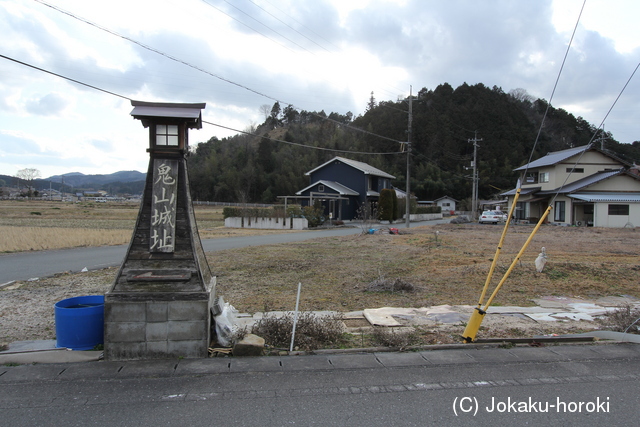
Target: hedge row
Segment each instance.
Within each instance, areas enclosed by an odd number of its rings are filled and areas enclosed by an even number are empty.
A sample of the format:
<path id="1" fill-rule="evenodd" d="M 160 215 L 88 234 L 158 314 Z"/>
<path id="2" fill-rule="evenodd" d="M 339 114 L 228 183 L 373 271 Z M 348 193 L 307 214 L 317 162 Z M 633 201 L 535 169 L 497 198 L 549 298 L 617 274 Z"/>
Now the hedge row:
<path id="1" fill-rule="evenodd" d="M 421 206 L 416 209 L 416 214 L 426 214 L 437 213 L 441 213 L 442 211 L 440 206 Z"/>

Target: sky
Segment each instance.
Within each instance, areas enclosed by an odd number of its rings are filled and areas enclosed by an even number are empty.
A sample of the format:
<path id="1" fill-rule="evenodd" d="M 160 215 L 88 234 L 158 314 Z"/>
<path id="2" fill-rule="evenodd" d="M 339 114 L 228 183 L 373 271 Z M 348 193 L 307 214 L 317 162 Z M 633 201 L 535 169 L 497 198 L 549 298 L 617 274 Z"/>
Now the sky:
<path id="1" fill-rule="evenodd" d="M 0 174 L 13 175 L 25 167 L 39 170 L 42 178 L 64 173 L 107 174 L 123 170 L 147 171 L 147 130 L 130 116 L 131 101 L 206 103 L 202 120 L 242 131 L 264 121 L 261 105 L 291 105 L 300 110 L 363 114 L 372 92 L 377 101 L 398 99 L 446 83 L 455 88 L 464 83 L 500 87 L 506 92 L 520 87 L 536 98 L 552 99 L 552 105 L 582 117 L 597 127 L 606 119 L 603 128 L 622 144 L 640 140 L 640 71 L 632 78 L 612 110 L 608 113 L 640 62 L 640 2 L 633 0 L 325 0 L 0 0 L 0 93 Z M 190 131 L 190 145 L 238 133 L 206 123 L 202 129 Z M 584 9 L 554 94 L 554 86 L 584 2 Z M 111 93 L 83 86 L 49 73 L 55 73 Z"/>

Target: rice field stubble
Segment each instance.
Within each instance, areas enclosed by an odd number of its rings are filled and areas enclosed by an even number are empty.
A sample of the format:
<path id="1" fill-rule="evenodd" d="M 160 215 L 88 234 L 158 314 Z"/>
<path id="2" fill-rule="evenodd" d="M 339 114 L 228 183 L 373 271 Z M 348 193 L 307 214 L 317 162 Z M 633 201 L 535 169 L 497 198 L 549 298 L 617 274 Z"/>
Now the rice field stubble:
<path id="1" fill-rule="evenodd" d="M 0 253 L 45 250 L 79 247 L 129 244 L 139 209 L 139 204 L 131 202 L 117 202 L 99 203 L 91 202 L 69 203 L 32 200 L 12 201 L 0 201 Z M 225 229 L 221 206 L 196 205 L 194 208 L 201 238 L 217 238 L 261 234 L 280 233 L 283 231 Z"/>

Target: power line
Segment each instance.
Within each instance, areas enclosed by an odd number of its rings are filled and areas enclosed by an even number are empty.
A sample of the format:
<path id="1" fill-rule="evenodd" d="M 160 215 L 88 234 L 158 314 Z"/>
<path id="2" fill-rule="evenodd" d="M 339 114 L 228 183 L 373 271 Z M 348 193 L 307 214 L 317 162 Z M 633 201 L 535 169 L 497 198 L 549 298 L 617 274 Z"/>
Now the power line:
<path id="1" fill-rule="evenodd" d="M 346 153 L 368 155 L 387 155 L 404 154 L 401 152 L 364 152 L 344 150 L 335 149 L 320 147 L 316 147 L 303 144 L 286 141 L 270 137 L 257 135 L 257 134 L 240 130 L 203 120 L 203 124 L 204 123 L 247 135 L 263 138 L 273 141 L 295 146 L 311 149 L 326 151 Z"/>
<path id="2" fill-rule="evenodd" d="M 219 8 L 211 4 L 206 0 L 202 0 L 202 2 L 211 7 L 230 18 L 264 37 L 286 49 L 292 52 L 295 52 L 286 46 L 269 37 L 261 32 L 225 12 Z M 294 44 L 307 52 L 312 53 L 303 47 L 279 33 L 251 16 L 237 7 L 225 0 L 224 1 L 232 7 L 239 11 L 243 14 L 257 22 L 280 36 L 286 40 Z"/>
<path id="3" fill-rule="evenodd" d="M 284 14 L 286 16 L 293 20 L 295 22 L 301 25 L 301 26 L 320 38 L 329 44 L 336 49 L 340 49 L 338 47 L 334 45 L 329 41 L 308 27 L 277 7 L 268 1 L 265 1 L 277 10 Z"/>
<path id="4" fill-rule="evenodd" d="M 253 1 L 249 0 L 249 2 L 253 4 L 260 9 L 269 15 L 289 28 L 295 32 L 308 40 L 325 51 L 330 52 L 330 51 L 302 33 L 294 28 L 265 9 Z"/>
<path id="5" fill-rule="evenodd" d="M 586 4 L 586 0 L 584 0 L 579 14 L 577 19 L 569 42 L 562 62 L 555 81 L 551 95 L 542 118 L 540 126 L 530 154 L 529 160 L 525 169 L 523 177 L 524 175 L 525 177 L 528 170 L 528 166 L 531 162 L 544 125 L 545 120 L 548 114 L 548 112 L 551 106 L 551 102 L 555 93 L 556 89 L 569 53 L 581 18 L 582 13 Z"/>
<path id="6" fill-rule="evenodd" d="M 277 99 L 243 85 L 235 82 L 213 73 L 161 51 L 131 38 L 120 34 L 101 26 L 58 7 L 47 3 L 41 0 L 33 0 L 53 9 L 70 17 L 85 23 L 110 34 L 135 44 L 147 50 L 154 52 L 171 60 L 182 64 L 228 83 L 249 91 L 260 96 L 276 101 Z"/>
<path id="7" fill-rule="evenodd" d="M 281 103 L 278 99 L 244 85 L 218 75 L 152 47 L 144 44 L 134 39 L 120 34 L 101 26 L 58 7 L 47 3 L 42 0 L 33 0 L 43 5 L 51 8 L 72 18 L 78 20 L 108 33 L 133 43 L 145 49 L 153 52 L 179 63 L 238 87 L 263 97 Z M 329 118 L 320 115 L 316 113 L 311 112 L 309 113 L 324 120 L 333 122 L 343 127 L 348 128 L 366 134 L 382 139 L 391 141 L 397 143 L 403 143 L 400 141 L 370 132 L 363 129 L 356 128 Z M 301 109 L 292 104 L 284 101 L 282 103 L 297 110 Z"/>
<path id="8" fill-rule="evenodd" d="M 4 55 L 0 54 L 0 57 L 8 60 L 31 68 L 75 83 L 107 94 L 131 101 L 131 98 L 106 90 L 60 74 L 26 63 Z M 275 141 L 306 148 L 320 150 L 347 153 L 369 155 L 378 155 L 401 154 L 401 152 L 387 152 L 383 153 L 373 152 L 363 152 L 343 150 L 333 149 L 321 147 L 315 147 L 297 143 L 290 142 L 264 136 L 260 137 Z M 204 123 L 241 133 L 258 137 L 261 136 L 251 133 L 242 131 L 206 121 L 202 121 Z"/>
<path id="9" fill-rule="evenodd" d="M 48 74 L 53 75 L 84 86 L 106 93 L 115 96 L 128 100 L 132 100 L 125 96 L 103 89 L 80 81 L 64 76 L 42 68 L 11 58 L 1 54 L 0 53 L 0 57 L 34 69 Z"/>

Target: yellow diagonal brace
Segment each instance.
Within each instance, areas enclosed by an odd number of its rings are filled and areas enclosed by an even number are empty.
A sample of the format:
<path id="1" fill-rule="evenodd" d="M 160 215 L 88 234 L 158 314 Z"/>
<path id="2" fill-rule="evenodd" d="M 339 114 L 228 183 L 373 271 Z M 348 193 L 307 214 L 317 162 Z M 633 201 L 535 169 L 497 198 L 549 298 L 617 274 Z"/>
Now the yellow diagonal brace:
<path id="1" fill-rule="evenodd" d="M 482 321 L 487 310 L 494 298 L 509 276 L 511 272 L 522 256 L 524 252 L 552 209 L 552 205 L 548 207 L 534 228 L 526 241 L 499 283 L 488 300 L 484 308 L 480 308 L 482 301 L 480 301 L 479 305 L 472 314 L 463 334 L 464 343 L 469 343 L 474 341 Z"/>
<path id="2" fill-rule="evenodd" d="M 519 187 L 516 192 L 513 202 L 510 208 L 507 220 L 503 229 L 499 243 L 497 247 L 496 252 L 493 258 L 488 275 L 479 299 L 477 307 L 480 308 L 483 302 L 495 269 L 505 238 L 511 219 L 515 210 L 516 204 L 520 194 L 521 188 Z"/>

